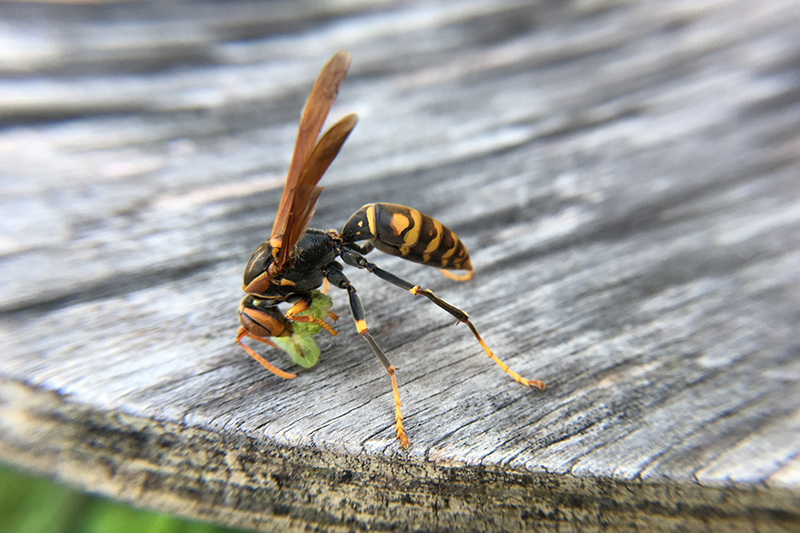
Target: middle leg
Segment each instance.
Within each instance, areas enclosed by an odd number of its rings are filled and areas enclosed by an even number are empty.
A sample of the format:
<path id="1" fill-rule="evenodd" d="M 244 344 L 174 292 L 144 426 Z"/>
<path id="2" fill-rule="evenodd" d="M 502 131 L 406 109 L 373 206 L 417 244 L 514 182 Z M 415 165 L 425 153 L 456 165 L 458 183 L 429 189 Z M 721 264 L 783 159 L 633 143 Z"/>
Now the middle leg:
<path id="1" fill-rule="evenodd" d="M 347 291 L 352 315 L 358 332 L 368 343 L 371 349 L 384 367 L 391 379 L 395 404 L 396 434 L 402 446 L 406 449 L 410 444 L 405 432 L 402 421 L 401 404 L 395 372 L 395 367 L 391 364 L 383 351 L 368 331 L 363 306 L 353 286 L 340 270 L 333 268 L 329 268 L 326 274 L 332 284 Z"/>

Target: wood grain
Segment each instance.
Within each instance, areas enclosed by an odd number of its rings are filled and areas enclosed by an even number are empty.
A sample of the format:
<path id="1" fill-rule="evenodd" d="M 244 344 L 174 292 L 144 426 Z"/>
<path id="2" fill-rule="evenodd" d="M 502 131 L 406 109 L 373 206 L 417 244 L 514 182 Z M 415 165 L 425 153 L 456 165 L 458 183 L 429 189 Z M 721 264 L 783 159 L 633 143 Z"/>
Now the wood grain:
<path id="1" fill-rule="evenodd" d="M 257 530 L 489 530 L 791 531 L 800 528 L 800 235 L 800 9 L 790 0 L 706 2 L 441 2 L 124 2 L 96 5 L 13 3 L 0 5 L 0 200 L 0 339 L 0 459 L 138 505 Z M 390 381 L 349 320 L 345 295 L 333 293 L 339 336 L 321 337 L 321 363 L 288 382 L 269 374 L 233 344 L 242 270 L 252 250 L 269 235 L 304 98 L 324 60 L 340 48 L 354 59 L 330 118 L 357 111 L 361 120 L 326 176 L 313 226 L 338 228 L 362 204 L 379 201 L 411 205 L 453 228 L 470 249 L 476 277 L 460 285 L 418 265 L 375 253 L 370 260 L 465 309 L 492 349 L 522 376 L 547 382 L 546 392 L 525 390 L 488 360 L 469 332 L 436 307 L 361 272 L 347 273 L 364 301 L 371 332 L 396 366 L 411 450 L 400 450 L 394 436 Z M 275 365 L 296 372 L 279 352 L 264 352 Z"/>

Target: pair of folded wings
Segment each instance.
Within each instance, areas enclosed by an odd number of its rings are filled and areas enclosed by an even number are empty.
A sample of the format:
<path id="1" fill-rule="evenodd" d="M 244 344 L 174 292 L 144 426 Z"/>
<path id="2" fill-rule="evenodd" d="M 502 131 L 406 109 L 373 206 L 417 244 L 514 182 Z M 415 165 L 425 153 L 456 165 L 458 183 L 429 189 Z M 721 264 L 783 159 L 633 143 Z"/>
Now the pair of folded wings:
<path id="1" fill-rule="evenodd" d="M 333 126 L 315 143 L 349 67 L 352 56 L 344 51 L 340 51 L 333 56 L 322 69 L 316 80 L 302 112 L 297 138 L 284 189 L 270 238 L 276 265 L 279 270 L 287 261 L 291 250 L 306 230 L 313 215 L 317 199 L 322 190 L 317 184 L 337 154 L 357 122 L 357 114 L 350 114 L 344 117 Z"/>

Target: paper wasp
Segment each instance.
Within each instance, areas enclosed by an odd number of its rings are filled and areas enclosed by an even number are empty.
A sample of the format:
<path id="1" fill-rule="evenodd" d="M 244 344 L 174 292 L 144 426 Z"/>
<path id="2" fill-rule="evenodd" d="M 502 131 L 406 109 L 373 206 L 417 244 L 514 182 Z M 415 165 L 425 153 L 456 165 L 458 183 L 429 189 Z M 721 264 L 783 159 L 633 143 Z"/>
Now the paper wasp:
<path id="1" fill-rule="evenodd" d="M 526 380 L 508 368 L 487 346 L 465 312 L 438 297 L 431 291 L 404 280 L 368 261 L 364 256 L 374 248 L 408 260 L 443 269 L 465 270 L 467 274 L 457 275 L 441 270 L 449 277 L 458 280 L 471 279 L 473 271 L 468 252 L 455 233 L 436 220 L 409 207 L 385 203 L 366 204 L 349 218 L 341 232 L 334 230 L 323 231 L 308 228 L 321 188 L 316 185 L 337 154 L 357 122 L 357 116 L 351 113 L 338 121 L 315 143 L 348 69 L 351 57 L 347 52 L 341 51 L 332 57 L 320 72 L 303 109 L 293 155 L 270 238 L 254 251 L 244 271 L 243 289 L 246 294 L 239 307 L 238 313 L 241 324 L 235 342 L 267 369 L 284 379 L 297 377 L 275 367 L 241 341 L 246 337 L 276 347 L 276 343 L 269 339 L 291 336 L 294 327 L 303 324 L 314 324 L 335 336 L 336 332 L 320 313 L 307 314 L 314 301 L 316 290 L 326 282 L 348 292 L 351 312 L 358 332 L 367 342 L 391 378 L 394 397 L 397 438 L 405 448 L 409 443 L 402 424 L 401 406 L 394 367 L 368 331 L 364 310 L 355 288 L 344 274 L 342 264 L 365 270 L 414 295 L 423 295 L 458 321 L 467 325 L 487 355 L 517 382 L 529 387 L 546 388 L 542 382 Z M 292 304 L 284 315 L 278 308 L 280 303 Z M 303 366 L 313 366 L 317 359 L 313 360 Z"/>

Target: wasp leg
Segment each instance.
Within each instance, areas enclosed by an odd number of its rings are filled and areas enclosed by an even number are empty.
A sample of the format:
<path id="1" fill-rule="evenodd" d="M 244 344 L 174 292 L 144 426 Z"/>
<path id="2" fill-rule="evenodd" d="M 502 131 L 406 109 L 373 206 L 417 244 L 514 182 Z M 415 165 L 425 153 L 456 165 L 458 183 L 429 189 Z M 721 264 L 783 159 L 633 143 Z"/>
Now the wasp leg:
<path id="1" fill-rule="evenodd" d="M 351 312 L 359 334 L 364 338 L 391 378 L 395 405 L 396 433 L 397 437 L 404 448 L 408 447 L 410 444 L 403 427 L 401 409 L 401 403 L 395 373 L 396 369 L 389 361 L 384 352 L 368 332 L 363 306 L 353 286 L 340 270 L 333 268 L 329 268 L 326 275 L 330 279 L 331 283 L 342 289 L 347 290 Z"/>
<path id="2" fill-rule="evenodd" d="M 362 255 L 365 255 L 375 249 L 374 243 L 367 241 L 360 245 L 355 243 L 346 243 L 345 246 L 350 249 Z"/>
<path id="3" fill-rule="evenodd" d="M 313 323 L 320 326 L 333 336 L 338 335 L 338 332 L 330 325 L 323 320 L 315 317 L 300 315 L 297 314 L 305 311 L 310 307 L 310 303 L 305 299 L 301 299 L 285 312 L 285 319 L 292 321 L 306 323 Z"/>
<path id="4" fill-rule="evenodd" d="M 292 379 L 296 377 L 296 374 L 292 374 L 281 370 L 274 366 L 252 349 L 240 341 L 244 336 L 276 348 L 280 348 L 275 343 L 265 338 L 256 336 L 247 331 L 244 327 L 239 327 L 235 341 L 242 348 L 253 358 L 269 371 L 282 378 L 287 379 Z"/>
<path id="5" fill-rule="evenodd" d="M 319 292 L 326 294 L 329 289 L 330 283 L 327 277 L 323 281 L 323 285 Z M 328 311 L 327 314 L 331 318 L 333 322 L 337 322 L 339 317 L 334 313 L 332 311 Z M 338 270 L 341 270 L 341 265 L 335 262 L 334 262 L 337 266 Z"/>
<path id="6" fill-rule="evenodd" d="M 415 295 L 422 295 L 450 314 L 460 322 L 466 323 L 485 352 L 497 365 L 517 382 L 529 387 L 535 387 L 541 390 L 545 390 L 545 384 L 538 380 L 526 380 L 513 371 L 492 352 L 483 340 L 475 327 L 469 319 L 469 315 L 465 312 L 435 295 L 432 291 L 410 283 L 389 272 L 381 269 L 356 252 L 343 248 L 340 255 L 344 262 L 357 268 L 364 269 L 384 280 L 408 291 Z"/>
<path id="7" fill-rule="evenodd" d="M 465 281 L 471 280 L 474 274 L 474 270 L 470 270 L 463 274 L 455 274 L 449 271 L 440 268 L 441 273 L 446 277 L 452 280 L 460 282 Z"/>

